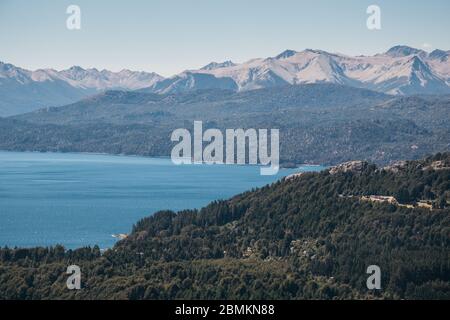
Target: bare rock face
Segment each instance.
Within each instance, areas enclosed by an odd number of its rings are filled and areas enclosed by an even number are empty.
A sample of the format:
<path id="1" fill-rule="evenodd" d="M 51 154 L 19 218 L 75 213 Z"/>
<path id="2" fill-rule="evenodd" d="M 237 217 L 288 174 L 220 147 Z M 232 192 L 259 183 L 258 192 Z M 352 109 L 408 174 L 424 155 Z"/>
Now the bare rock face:
<path id="1" fill-rule="evenodd" d="M 425 170 L 446 170 L 450 169 L 450 161 L 442 160 L 438 160 L 440 161 L 434 161 L 428 166 L 422 169 Z"/>
<path id="2" fill-rule="evenodd" d="M 397 173 L 403 170 L 407 167 L 408 162 L 406 161 L 397 161 L 390 165 L 383 168 L 382 170 L 389 171 L 395 173 Z"/>
<path id="3" fill-rule="evenodd" d="M 290 175 L 285 178 L 285 180 L 290 180 L 298 178 L 304 174 L 304 172 L 297 172 L 299 173 L 295 173 Z"/>
<path id="4" fill-rule="evenodd" d="M 329 171 L 330 174 L 344 173 L 349 172 L 356 173 L 364 171 L 367 167 L 368 166 L 368 162 L 364 161 L 349 161 L 330 168 Z"/>

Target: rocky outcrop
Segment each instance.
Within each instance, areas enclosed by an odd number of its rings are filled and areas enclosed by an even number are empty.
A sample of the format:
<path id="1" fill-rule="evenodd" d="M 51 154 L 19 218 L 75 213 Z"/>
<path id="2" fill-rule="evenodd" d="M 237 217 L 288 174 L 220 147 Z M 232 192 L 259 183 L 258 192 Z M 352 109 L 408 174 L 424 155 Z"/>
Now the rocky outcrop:
<path id="1" fill-rule="evenodd" d="M 300 172 L 296 173 L 289 175 L 284 179 L 286 180 L 290 180 L 295 179 L 303 175 L 305 173 L 303 172 Z"/>
<path id="2" fill-rule="evenodd" d="M 392 173 L 397 173 L 404 170 L 407 166 L 407 161 L 398 161 L 390 165 L 383 168 L 382 170 L 387 171 L 394 172 Z"/>
<path id="3" fill-rule="evenodd" d="M 365 170 L 369 164 L 365 161 L 349 161 L 330 168 L 329 171 L 330 174 L 345 173 L 349 172 L 356 173 L 361 172 Z"/>
<path id="4" fill-rule="evenodd" d="M 438 160 L 440 161 L 433 161 L 430 165 L 423 168 L 423 170 L 449 170 L 450 168 L 450 161 L 442 160 Z"/>

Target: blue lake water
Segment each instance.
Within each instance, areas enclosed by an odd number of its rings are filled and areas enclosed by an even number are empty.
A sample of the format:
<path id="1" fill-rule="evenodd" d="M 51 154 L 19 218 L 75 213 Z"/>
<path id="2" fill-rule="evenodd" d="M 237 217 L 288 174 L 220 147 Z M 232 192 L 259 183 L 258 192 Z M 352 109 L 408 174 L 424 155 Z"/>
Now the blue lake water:
<path id="1" fill-rule="evenodd" d="M 189 208 L 199 208 L 216 199 L 225 199 L 254 187 L 260 187 L 292 173 L 300 171 L 317 171 L 322 167 L 306 166 L 296 169 L 283 169 L 275 176 L 261 176 L 257 166 L 213 165 L 173 165 L 171 159 L 118 156 L 107 155 L 17 152 L 0 152 L 0 246 L 25 247 L 61 244 L 69 248 L 98 244 L 102 248 L 112 247 L 116 240 L 111 235 L 121 233 L 129 233 L 133 224 L 141 218 L 163 209 L 179 210 Z"/>

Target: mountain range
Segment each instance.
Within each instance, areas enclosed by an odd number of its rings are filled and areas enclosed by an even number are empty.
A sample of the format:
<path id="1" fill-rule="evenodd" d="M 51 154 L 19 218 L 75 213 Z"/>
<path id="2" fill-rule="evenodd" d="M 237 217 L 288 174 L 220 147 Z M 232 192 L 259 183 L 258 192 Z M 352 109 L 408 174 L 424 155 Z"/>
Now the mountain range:
<path id="1" fill-rule="evenodd" d="M 211 63 L 198 70 L 190 70 L 155 84 L 144 90 L 160 93 L 170 93 L 209 87 L 242 90 L 249 90 L 290 84 L 329 83 L 341 84 L 369 89 L 396 95 L 425 94 L 441 94 L 450 92 L 450 51 L 436 50 L 430 53 L 405 46 L 396 46 L 384 53 L 371 56 L 359 56 L 353 57 L 345 55 L 329 53 L 325 51 L 308 49 L 300 52 L 292 50 L 287 50 L 274 57 L 254 59 L 241 64 L 236 64 L 230 61 L 222 63 Z M 206 85 L 204 81 L 207 75 L 212 76 Z M 225 79 L 231 80 L 226 83 Z"/>
<path id="2" fill-rule="evenodd" d="M 23 113 L 44 107 L 65 105 L 79 100 L 93 94 L 109 89 L 134 90 L 153 85 L 156 82 L 160 81 L 164 78 L 156 73 L 138 72 L 127 70 L 123 70 L 119 72 L 113 72 L 106 70 L 100 71 L 94 68 L 88 69 L 84 69 L 78 66 L 74 66 L 66 70 L 58 71 L 51 69 L 41 69 L 34 71 L 23 69 L 10 64 L 0 62 L 0 116 L 5 116 Z"/>
<path id="3" fill-rule="evenodd" d="M 229 61 L 220 63 L 212 62 L 197 70 L 188 70 L 169 78 L 165 78 L 155 73 L 139 72 L 127 70 L 116 72 L 105 70 L 100 71 L 94 68 L 86 69 L 76 66 L 66 70 L 58 71 L 51 69 L 31 71 L 0 62 L 0 116 L 18 114 L 49 106 L 57 106 L 71 103 L 98 92 L 110 89 L 133 90 L 160 94 L 181 93 L 203 89 L 224 89 L 236 91 L 243 91 L 287 85 L 319 83 L 332 83 L 368 89 L 394 95 L 437 94 L 450 94 L 450 52 L 437 49 L 430 53 L 406 46 L 395 46 L 384 53 L 368 56 L 351 56 L 310 49 L 302 51 L 287 50 L 273 57 L 253 59 L 239 64 Z"/>
<path id="4" fill-rule="evenodd" d="M 393 96 L 365 89 L 326 83 L 313 84 L 290 85 L 237 92 L 230 90 L 211 89 L 172 94 L 159 94 L 134 91 L 107 91 L 66 106 L 41 109 L 30 113 L 0 119 L 0 150 L 25 151 L 84 152 L 153 156 L 169 156 L 173 145 L 170 138 L 174 129 L 181 128 L 191 130 L 194 121 L 203 121 L 204 127 L 225 130 L 229 128 L 278 128 L 280 132 L 280 163 L 285 167 L 304 163 L 325 164 L 334 164 L 355 159 L 367 160 L 381 164 L 403 159 L 416 159 L 428 154 L 450 150 L 450 95 L 428 96 Z"/>

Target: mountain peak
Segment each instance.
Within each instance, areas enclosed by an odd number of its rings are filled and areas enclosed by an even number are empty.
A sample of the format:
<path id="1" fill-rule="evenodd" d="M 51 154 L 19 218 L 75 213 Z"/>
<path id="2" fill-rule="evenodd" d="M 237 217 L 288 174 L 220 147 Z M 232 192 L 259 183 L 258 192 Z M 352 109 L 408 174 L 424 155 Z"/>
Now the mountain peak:
<path id="1" fill-rule="evenodd" d="M 232 60 L 228 60 L 220 63 L 214 62 L 212 62 L 210 63 L 200 69 L 201 70 L 212 70 L 220 68 L 235 66 L 236 64 L 231 61 Z"/>
<path id="2" fill-rule="evenodd" d="M 408 60 L 407 64 L 409 64 L 411 69 L 410 70 L 412 75 L 418 73 L 424 76 L 432 78 L 433 76 L 432 72 L 431 71 L 428 66 L 424 63 L 420 57 L 416 55 L 414 55 Z"/>
<path id="3" fill-rule="evenodd" d="M 290 57 L 296 54 L 297 52 L 293 50 L 287 49 L 289 50 L 286 50 L 276 56 L 275 59 L 285 59 Z"/>
<path id="4" fill-rule="evenodd" d="M 443 60 L 450 55 L 450 53 L 449 51 L 439 50 L 441 49 L 436 49 L 430 53 L 429 56 L 430 59 L 436 59 Z"/>
<path id="5" fill-rule="evenodd" d="M 1 60 L 0 62 L 0 67 L 2 67 L 4 69 L 9 69 L 14 68 L 16 67 L 11 64 L 2 62 Z"/>
<path id="6" fill-rule="evenodd" d="M 403 57 L 411 55 L 428 55 L 425 51 L 407 46 L 403 45 L 399 45 L 391 48 L 386 52 L 386 55 L 393 57 Z"/>
<path id="7" fill-rule="evenodd" d="M 79 72 L 81 71 L 85 71 L 86 70 L 79 66 L 73 66 L 71 67 L 67 70 Z"/>
<path id="8" fill-rule="evenodd" d="M 336 54 L 332 53 L 329 52 L 324 50 L 316 49 L 307 48 L 302 52 L 309 53 L 310 53 L 318 55 L 332 56 L 336 56 Z"/>

